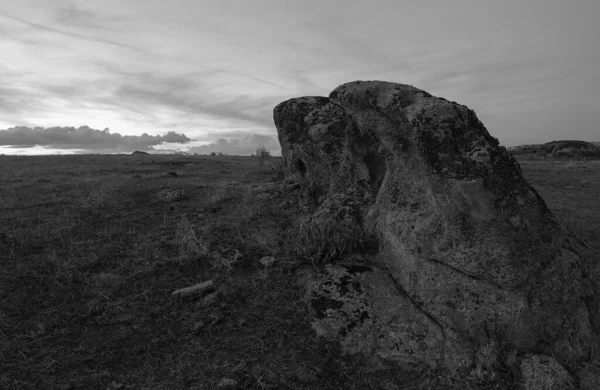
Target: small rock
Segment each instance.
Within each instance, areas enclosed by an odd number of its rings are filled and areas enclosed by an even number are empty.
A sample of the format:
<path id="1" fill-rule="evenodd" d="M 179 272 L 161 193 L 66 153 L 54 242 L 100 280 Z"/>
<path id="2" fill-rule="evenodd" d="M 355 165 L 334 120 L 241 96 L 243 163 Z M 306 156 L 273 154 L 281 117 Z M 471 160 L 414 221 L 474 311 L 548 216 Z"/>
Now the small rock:
<path id="1" fill-rule="evenodd" d="M 299 367 L 296 371 L 296 376 L 300 382 L 307 383 L 314 383 L 318 381 L 318 378 L 315 372 L 311 371 L 304 367 Z"/>
<path id="2" fill-rule="evenodd" d="M 198 333 L 205 325 L 205 323 L 201 320 L 196 322 L 192 325 L 191 331 L 194 333 Z"/>
<path id="3" fill-rule="evenodd" d="M 214 285 L 212 279 L 211 280 L 188 287 L 177 290 L 172 293 L 172 297 L 187 297 L 192 295 L 196 295 L 200 296 L 205 292 L 212 290 L 214 290 Z"/>
<path id="4" fill-rule="evenodd" d="M 217 302 L 218 298 L 218 294 L 215 292 L 207 295 L 199 302 L 197 307 L 204 307 L 209 306 Z"/>
<path id="5" fill-rule="evenodd" d="M 182 190 L 168 189 L 164 189 L 160 191 L 159 191 L 158 195 L 157 195 L 159 199 L 165 202 L 173 202 L 181 200 L 184 198 L 184 191 Z"/>
<path id="6" fill-rule="evenodd" d="M 294 203 L 293 202 L 292 200 L 287 200 L 280 203 L 279 203 L 278 207 L 281 208 L 285 208 L 290 206 Z"/>
<path id="7" fill-rule="evenodd" d="M 280 185 L 280 191 L 293 191 L 301 188 L 300 184 L 296 184 L 284 184 Z"/>
<path id="8" fill-rule="evenodd" d="M 133 321 L 136 318 L 134 314 L 130 312 L 123 312 L 118 314 L 113 317 L 110 323 L 112 324 L 125 323 L 129 323 Z"/>
<path id="9" fill-rule="evenodd" d="M 171 171 L 167 173 L 169 174 L 168 175 L 172 177 L 176 177 L 178 176 L 177 173 Z"/>
<path id="10" fill-rule="evenodd" d="M 272 265 L 276 260 L 273 256 L 265 256 L 259 260 L 260 264 L 266 267 L 268 267 Z"/>
<path id="11" fill-rule="evenodd" d="M 265 193 L 261 193 L 257 194 L 255 198 L 258 200 L 260 200 L 267 199 L 271 197 L 271 194 L 264 192 Z"/>

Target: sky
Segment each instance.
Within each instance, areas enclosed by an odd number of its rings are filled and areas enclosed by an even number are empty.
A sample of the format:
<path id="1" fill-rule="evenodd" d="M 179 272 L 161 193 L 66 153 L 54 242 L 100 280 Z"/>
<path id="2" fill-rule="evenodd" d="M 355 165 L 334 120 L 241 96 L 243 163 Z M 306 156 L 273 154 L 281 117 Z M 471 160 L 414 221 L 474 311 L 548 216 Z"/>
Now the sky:
<path id="1" fill-rule="evenodd" d="M 356 80 L 381 80 L 407 84 L 472 108 L 491 134 L 506 146 L 545 142 L 562 139 L 600 141 L 600 22 L 600 1 L 590 0 L 403 0 L 293 0 L 0 0 L 0 153 L 17 154 L 96 152 L 172 149 L 201 153 L 213 151 L 249 155 L 265 142 L 275 155 L 279 149 L 272 113 L 275 104 L 299 96 L 327 96 L 337 85 Z"/>

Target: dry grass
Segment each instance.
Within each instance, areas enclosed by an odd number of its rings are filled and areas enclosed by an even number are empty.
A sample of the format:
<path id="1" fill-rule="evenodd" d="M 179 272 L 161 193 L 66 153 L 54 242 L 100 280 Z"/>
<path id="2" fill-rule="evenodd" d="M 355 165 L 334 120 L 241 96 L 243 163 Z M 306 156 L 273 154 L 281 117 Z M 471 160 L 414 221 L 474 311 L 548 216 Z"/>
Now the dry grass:
<path id="1" fill-rule="evenodd" d="M 304 290 L 296 274 L 305 267 L 297 255 L 301 238 L 298 234 L 304 211 L 294 193 L 264 192 L 274 171 L 250 157 L 132 156 L 84 156 L 20 157 L 0 156 L 0 388 L 5 389 L 118 389 L 214 389 L 220 385 L 243 389 L 504 389 L 517 386 L 497 359 L 512 362 L 510 355 L 500 357 L 493 344 L 482 346 L 479 370 L 461 376 L 420 367 L 367 372 L 360 358 L 342 356 L 337 346 L 315 339 L 302 298 Z M 600 190 L 599 166 L 589 163 L 566 167 L 557 163 L 523 163 L 525 174 L 564 223 L 589 241 L 600 232 L 600 200 L 592 195 Z M 209 299 L 173 299 L 172 291 L 212 279 L 217 290 Z M 182 191 L 183 198 L 169 203 L 156 196 L 162 189 Z M 278 261 L 269 268 L 257 263 L 262 256 L 274 256 Z"/>
<path id="2" fill-rule="evenodd" d="M 569 228 L 594 248 L 600 251 L 600 245 L 597 239 L 600 231 L 600 199 L 597 195 L 600 191 L 600 161 L 533 161 L 521 160 L 520 156 L 516 156 L 523 170 L 526 179 L 538 192 L 563 225 Z"/>

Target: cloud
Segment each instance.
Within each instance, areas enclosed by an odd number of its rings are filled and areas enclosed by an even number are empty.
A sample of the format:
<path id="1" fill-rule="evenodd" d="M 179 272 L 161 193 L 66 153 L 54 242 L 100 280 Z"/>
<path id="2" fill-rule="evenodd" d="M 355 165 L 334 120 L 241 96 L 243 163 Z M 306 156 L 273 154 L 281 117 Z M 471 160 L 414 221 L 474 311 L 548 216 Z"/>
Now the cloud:
<path id="1" fill-rule="evenodd" d="M 17 22 L 42 32 L 47 32 L 64 36 L 92 42 L 96 42 L 116 47 L 124 48 L 151 56 L 156 60 L 160 59 L 165 60 L 160 54 L 143 48 L 143 47 L 121 42 L 114 40 L 96 36 L 83 34 L 56 28 L 41 24 L 32 22 L 9 14 L 0 10 L 0 14 L 6 18 Z M 62 8 L 58 10 L 57 19 L 61 24 L 79 27 L 108 30 L 108 28 L 93 22 L 94 18 L 93 13 L 73 7 L 69 8 Z M 267 85 L 276 87 L 285 90 L 292 90 L 282 85 L 244 72 L 235 70 L 209 66 L 201 66 L 206 70 L 226 73 Z M 189 66 L 198 66 L 197 62 L 193 61 Z M 180 62 L 185 62 L 184 58 L 179 58 Z M 5 34 L 10 33 L 6 30 Z M 4 33 L 1 29 L 0 33 Z"/>
<path id="2" fill-rule="evenodd" d="M 221 138 L 212 143 L 201 146 L 189 148 L 187 152 L 192 153 L 205 154 L 214 153 L 221 153 L 231 155 L 241 155 L 239 156 L 250 155 L 256 153 L 257 148 L 264 146 L 272 155 L 280 155 L 281 152 L 279 142 L 269 136 L 253 134 L 235 139 L 227 139 Z"/>
<path id="3" fill-rule="evenodd" d="M 17 148 L 41 146 L 57 149 L 81 149 L 91 152 L 129 152 L 135 150 L 147 150 L 163 143 L 184 143 L 191 140 L 183 134 L 169 132 L 164 135 L 151 136 L 145 133 L 140 136 L 123 136 L 118 133 L 110 133 L 109 129 L 97 130 L 84 126 L 78 128 L 72 127 L 51 127 L 47 128 L 18 126 L 0 131 L 0 144 Z"/>
<path id="4" fill-rule="evenodd" d="M 102 98 L 95 98 L 95 102 L 108 105 L 117 105 L 121 108 L 145 107 L 148 113 L 152 113 L 151 107 L 159 109 L 168 109 L 181 115 L 194 116 L 200 116 L 226 122 L 239 122 L 266 127 L 272 127 L 272 108 L 279 102 L 276 96 L 260 97 L 237 93 L 222 93 L 226 86 L 217 82 L 204 81 L 206 77 L 217 77 L 218 73 L 227 71 L 215 70 L 210 72 L 209 76 L 200 72 L 187 73 L 178 75 L 167 75 L 154 72 L 142 72 L 128 77 L 120 76 L 115 77 L 121 84 L 108 95 Z"/>
<path id="5" fill-rule="evenodd" d="M 97 20 L 99 18 L 93 12 L 83 9 L 73 4 L 69 4 L 69 6 L 56 9 L 55 18 L 59 24 L 78 27 L 91 28 L 103 30 L 110 30 L 106 26 L 101 24 L 101 22 Z"/>
<path id="6" fill-rule="evenodd" d="M 123 134 L 138 134 L 147 129 L 154 134 L 171 130 L 190 132 L 205 140 L 213 140 L 231 128 L 247 128 L 247 133 L 268 131 L 273 128 L 272 109 L 276 104 L 296 94 L 273 74 L 254 67 L 247 68 L 230 58 L 214 58 L 214 54 L 198 55 L 202 50 L 189 50 L 184 44 L 211 47 L 211 42 L 201 37 L 182 41 L 177 28 L 162 24 L 152 33 L 122 34 L 129 28 L 148 32 L 148 23 L 136 13 L 117 9 L 87 8 L 74 5 L 33 13 L 0 10 L 0 29 L 10 42 L 6 65 L 0 65 L 3 82 L 0 86 L 0 109 L 4 115 L 0 119 L 0 129 L 20 125 L 31 126 L 63 126 L 66 118 L 97 128 L 109 127 Z M 17 69 L 24 69 L 30 72 L 25 76 L 11 72 Z M 132 53 L 118 53 L 111 48 L 131 49 Z M 51 71 L 39 72 L 42 67 Z M 285 92 L 291 95 L 281 97 Z"/>
<path id="7" fill-rule="evenodd" d="M 126 70 L 117 65 L 109 64 L 102 61 L 93 61 L 91 72 L 76 74 L 65 80 L 54 77 L 40 78 L 0 66 L 0 75 L 15 81 L 10 88 L 0 86 L 0 108 L 4 114 L 0 121 L 0 126 L 7 127 L 18 125 L 35 126 L 63 126 L 67 117 L 99 129 L 107 126 L 120 132 L 148 129 L 163 132 L 169 130 L 190 133 L 207 141 L 211 141 L 234 129 L 246 129 L 246 133 L 264 133 L 273 128 L 272 108 L 288 97 L 278 94 L 265 96 L 253 95 L 254 91 L 237 91 L 236 84 L 246 82 L 242 80 L 236 82 L 228 79 L 227 71 L 219 69 L 210 71 L 180 70 L 167 74 L 156 71 Z M 28 87 L 35 82 L 35 88 Z M 85 118 L 92 118 L 92 124 Z M 91 73 L 96 68 L 96 75 Z"/>
<path id="8" fill-rule="evenodd" d="M 127 49 L 147 54 L 152 54 L 151 52 L 136 46 L 100 37 L 93 36 L 76 33 L 63 30 L 28 21 L 15 16 L 11 16 L 5 12 L 0 11 L 0 14 L 6 18 L 20 23 L 41 31 L 48 32 L 60 35 L 84 40 L 93 42 L 97 42 L 109 45 Z"/>

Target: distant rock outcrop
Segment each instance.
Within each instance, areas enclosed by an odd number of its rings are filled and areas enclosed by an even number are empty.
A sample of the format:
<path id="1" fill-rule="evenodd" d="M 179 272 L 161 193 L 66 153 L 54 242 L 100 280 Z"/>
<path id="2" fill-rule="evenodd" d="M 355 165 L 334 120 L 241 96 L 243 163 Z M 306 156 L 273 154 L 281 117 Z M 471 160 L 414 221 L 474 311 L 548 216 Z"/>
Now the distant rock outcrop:
<path id="1" fill-rule="evenodd" d="M 149 153 L 141 151 L 137 151 L 137 150 L 131 153 L 133 155 L 148 155 Z"/>
<path id="2" fill-rule="evenodd" d="M 600 148 L 596 147 L 594 144 L 583 141 L 569 140 L 565 140 L 561 141 L 553 141 L 545 144 L 540 147 L 540 150 L 542 154 L 559 157 L 572 158 L 577 158 L 588 157 L 592 158 L 596 157 L 600 157 Z"/>
<path id="3" fill-rule="evenodd" d="M 552 356 L 570 370 L 600 347 L 598 340 L 600 329 L 600 271 L 598 254 L 568 230 L 560 226 L 538 193 L 525 181 L 519 163 L 492 137 L 473 111 L 464 106 L 429 94 L 412 86 L 376 81 L 358 81 L 340 85 L 327 97 L 301 97 L 282 102 L 274 108 L 274 121 L 278 131 L 286 175 L 321 191 L 318 207 L 312 219 L 335 224 L 340 235 L 375 236 L 379 247 L 375 255 L 346 252 L 325 267 L 326 273 L 307 279 L 308 298 L 314 313 L 313 327 L 320 336 L 339 341 L 346 353 L 361 353 L 399 362 L 423 362 L 455 368 L 472 366 L 477 361 L 481 347 L 493 341 L 520 354 L 534 353 Z"/>
<path id="4" fill-rule="evenodd" d="M 512 155 L 517 155 L 534 154 L 540 156 L 545 156 L 546 158 L 563 160 L 600 159 L 600 148 L 593 143 L 583 141 L 571 140 L 565 140 L 561 141 L 553 141 L 545 144 L 523 145 L 510 148 L 509 151 Z"/>
<path id="5" fill-rule="evenodd" d="M 594 144 L 587 142 L 583 141 L 571 140 L 564 140 L 562 141 L 556 141 L 548 142 L 540 147 L 550 153 L 559 153 L 560 151 L 567 150 L 592 151 L 594 152 L 599 150 Z"/>

